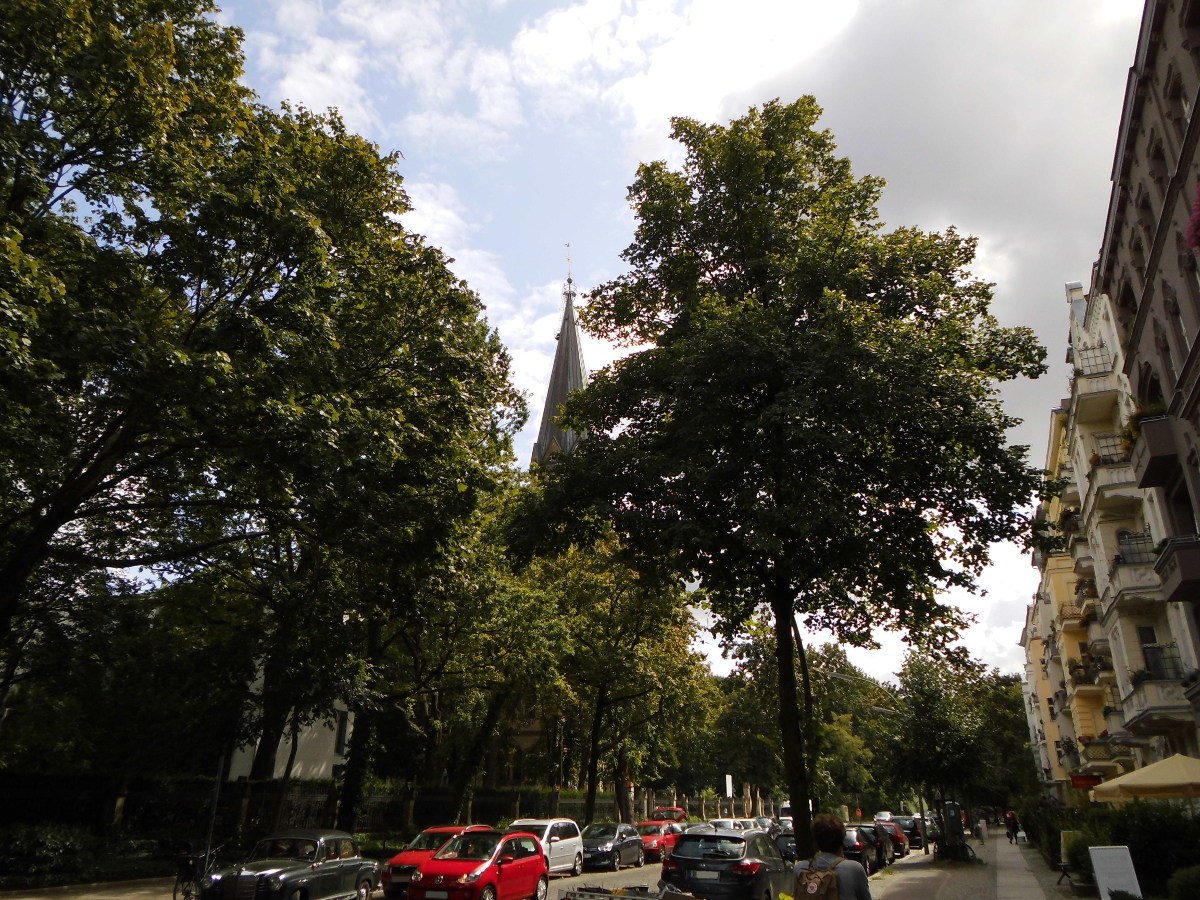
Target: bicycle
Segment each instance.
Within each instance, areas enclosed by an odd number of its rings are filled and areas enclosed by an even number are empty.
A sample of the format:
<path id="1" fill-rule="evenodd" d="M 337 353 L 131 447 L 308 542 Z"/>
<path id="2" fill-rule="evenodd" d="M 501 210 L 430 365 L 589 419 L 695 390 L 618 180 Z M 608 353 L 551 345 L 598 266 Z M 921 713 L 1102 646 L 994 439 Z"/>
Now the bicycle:
<path id="1" fill-rule="evenodd" d="M 201 893 L 201 885 L 204 879 L 211 875 L 215 868 L 217 854 L 225 845 L 221 845 L 213 849 L 203 861 L 195 856 L 188 845 L 175 854 L 175 860 L 177 867 L 177 874 L 173 892 L 173 900 L 198 900 Z"/>

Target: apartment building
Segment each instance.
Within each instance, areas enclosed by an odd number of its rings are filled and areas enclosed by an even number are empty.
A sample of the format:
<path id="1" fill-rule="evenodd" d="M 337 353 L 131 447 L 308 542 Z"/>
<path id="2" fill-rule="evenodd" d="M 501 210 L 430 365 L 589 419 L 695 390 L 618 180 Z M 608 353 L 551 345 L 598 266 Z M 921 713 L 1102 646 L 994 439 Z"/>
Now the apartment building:
<path id="1" fill-rule="evenodd" d="M 1068 787 L 1080 790 L 1178 752 L 1200 755 L 1195 717 L 1183 687 L 1184 676 L 1200 669 L 1194 604 L 1169 598 L 1159 571 L 1162 550 L 1169 545 L 1173 527 L 1169 502 L 1156 488 L 1140 486 L 1131 455 L 1143 444 L 1141 430 L 1160 421 L 1141 406 L 1128 377 L 1118 305 L 1106 294 L 1085 294 L 1080 282 L 1066 285 L 1070 322 L 1069 360 L 1074 367 L 1070 393 L 1052 413 L 1045 469 L 1063 485 L 1061 493 L 1041 508 L 1050 542 L 1034 556 L 1042 578 L 1021 640 L 1026 650 L 1027 710 L 1038 762 L 1049 787 L 1064 800 L 1072 798 Z"/>

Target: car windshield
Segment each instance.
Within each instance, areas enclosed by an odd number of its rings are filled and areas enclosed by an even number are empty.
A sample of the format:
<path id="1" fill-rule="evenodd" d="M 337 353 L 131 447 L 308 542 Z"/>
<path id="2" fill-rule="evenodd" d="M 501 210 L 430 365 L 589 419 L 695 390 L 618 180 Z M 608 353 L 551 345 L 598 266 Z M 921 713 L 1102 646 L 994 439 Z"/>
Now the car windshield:
<path id="1" fill-rule="evenodd" d="M 434 851 L 441 847 L 453 835 L 442 832 L 427 832 L 420 833 L 406 848 L 407 850 L 422 851 Z"/>
<path id="2" fill-rule="evenodd" d="M 906 829 L 914 827 L 914 819 L 911 817 L 894 817 L 893 821 L 897 823 L 902 827 Z"/>
<path id="3" fill-rule="evenodd" d="M 479 833 L 466 833 L 453 839 L 433 857 L 436 859 L 486 860 L 491 857 L 500 840 L 501 836 L 497 834 Z"/>
<path id="4" fill-rule="evenodd" d="M 614 823 L 596 823 L 586 827 L 581 836 L 586 839 L 611 839 L 615 837 L 617 832 L 617 825 Z"/>
<path id="5" fill-rule="evenodd" d="M 539 824 L 538 825 L 527 823 L 523 824 L 519 823 L 514 823 L 506 827 L 504 834 L 521 833 L 531 833 L 535 835 L 541 835 L 546 826 Z"/>
<path id="6" fill-rule="evenodd" d="M 721 828 L 730 829 L 736 827 L 734 820 L 728 819 L 715 819 L 710 821 L 710 824 L 715 828 Z"/>
<path id="7" fill-rule="evenodd" d="M 674 820 L 676 817 L 676 812 L 669 810 L 657 810 L 651 814 L 651 819 L 658 820 Z"/>
<path id="8" fill-rule="evenodd" d="M 636 826 L 639 834 L 644 835 L 656 835 L 661 834 L 662 826 L 657 824 L 643 824 Z"/>
<path id="9" fill-rule="evenodd" d="M 743 839 L 732 837 L 688 834 L 681 837 L 674 849 L 673 855 L 684 858 L 701 859 L 740 859 L 745 855 L 746 843 Z"/>
<path id="10" fill-rule="evenodd" d="M 274 838 L 260 841 L 256 846 L 250 858 L 252 860 L 279 859 L 293 859 L 310 861 L 315 858 L 317 844 L 315 840 L 286 838 Z"/>

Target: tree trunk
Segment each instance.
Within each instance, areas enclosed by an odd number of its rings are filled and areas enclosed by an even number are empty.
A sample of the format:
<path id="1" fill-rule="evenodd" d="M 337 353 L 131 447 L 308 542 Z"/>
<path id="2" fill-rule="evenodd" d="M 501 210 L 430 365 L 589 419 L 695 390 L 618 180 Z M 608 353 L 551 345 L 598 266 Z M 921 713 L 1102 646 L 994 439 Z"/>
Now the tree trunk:
<path id="1" fill-rule="evenodd" d="M 819 755 L 818 729 L 815 720 L 811 683 L 806 651 L 794 616 L 792 616 L 792 627 L 800 664 L 805 706 L 805 737 L 807 745 L 808 774 L 811 786 L 816 784 Z M 821 804 L 814 803 L 819 808 Z"/>
<path id="2" fill-rule="evenodd" d="M 276 678 L 265 675 L 262 695 L 263 709 L 261 724 L 261 733 L 249 776 L 250 780 L 266 781 L 274 778 L 279 747 L 286 727 L 291 706 L 281 692 L 274 689 Z"/>
<path id="3" fill-rule="evenodd" d="M 282 780 L 279 788 L 272 819 L 272 831 L 279 830 L 289 789 L 298 747 L 299 725 L 299 718 L 298 709 L 293 709 L 290 732 L 290 745 L 289 754 Z"/>
<path id="4" fill-rule="evenodd" d="M 365 708 L 356 709 L 349 747 L 349 757 L 346 767 L 337 818 L 337 829 L 351 833 L 356 830 L 358 807 L 361 802 L 374 748 L 375 711 Z"/>
<path id="5" fill-rule="evenodd" d="M 635 820 L 629 789 L 629 752 L 627 743 L 623 742 L 617 750 L 615 772 L 615 796 L 619 821 L 623 823 L 633 824 Z"/>
<path id="6" fill-rule="evenodd" d="M 796 682 L 793 636 L 793 606 L 791 596 L 777 596 L 772 599 L 778 675 L 778 711 L 785 773 L 790 794 L 794 830 L 798 858 L 813 857 L 815 852 L 811 831 L 810 791 L 805 754 L 805 748 Z"/>
<path id="7" fill-rule="evenodd" d="M 490 701 L 484 718 L 453 780 L 454 795 L 455 822 L 469 824 L 465 819 L 469 805 L 469 795 L 471 785 L 483 764 L 490 744 L 514 690 L 510 684 L 504 684 L 498 688 Z"/>
<path id="8" fill-rule="evenodd" d="M 589 753 L 587 765 L 586 799 L 585 803 L 584 826 L 589 825 L 594 822 L 598 776 L 599 750 L 603 720 L 605 710 L 606 688 L 602 686 L 597 691 L 597 696 L 589 740 Z"/>

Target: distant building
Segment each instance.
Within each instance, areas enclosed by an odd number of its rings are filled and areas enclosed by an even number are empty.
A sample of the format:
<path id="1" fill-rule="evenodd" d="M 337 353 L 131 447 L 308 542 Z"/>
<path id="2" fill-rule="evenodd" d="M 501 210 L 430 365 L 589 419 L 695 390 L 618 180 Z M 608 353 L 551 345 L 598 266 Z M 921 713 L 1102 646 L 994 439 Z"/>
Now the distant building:
<path id="1" fill-rule="evenodd" d="M 581 336 L 575 316 L 574 303 L 576 294 L 572 280 L 569 276 L 563 290 L 563 314 L 557 338 L 557 346 L 537 440 L 533 446 L 532 465 L 544 465 L 556 455 L 570 453 L 578 442 L 579 436 L 557 424 L 556 419 L 571 392 L 585 386 L 589 374 L 583 360 Z"/>

